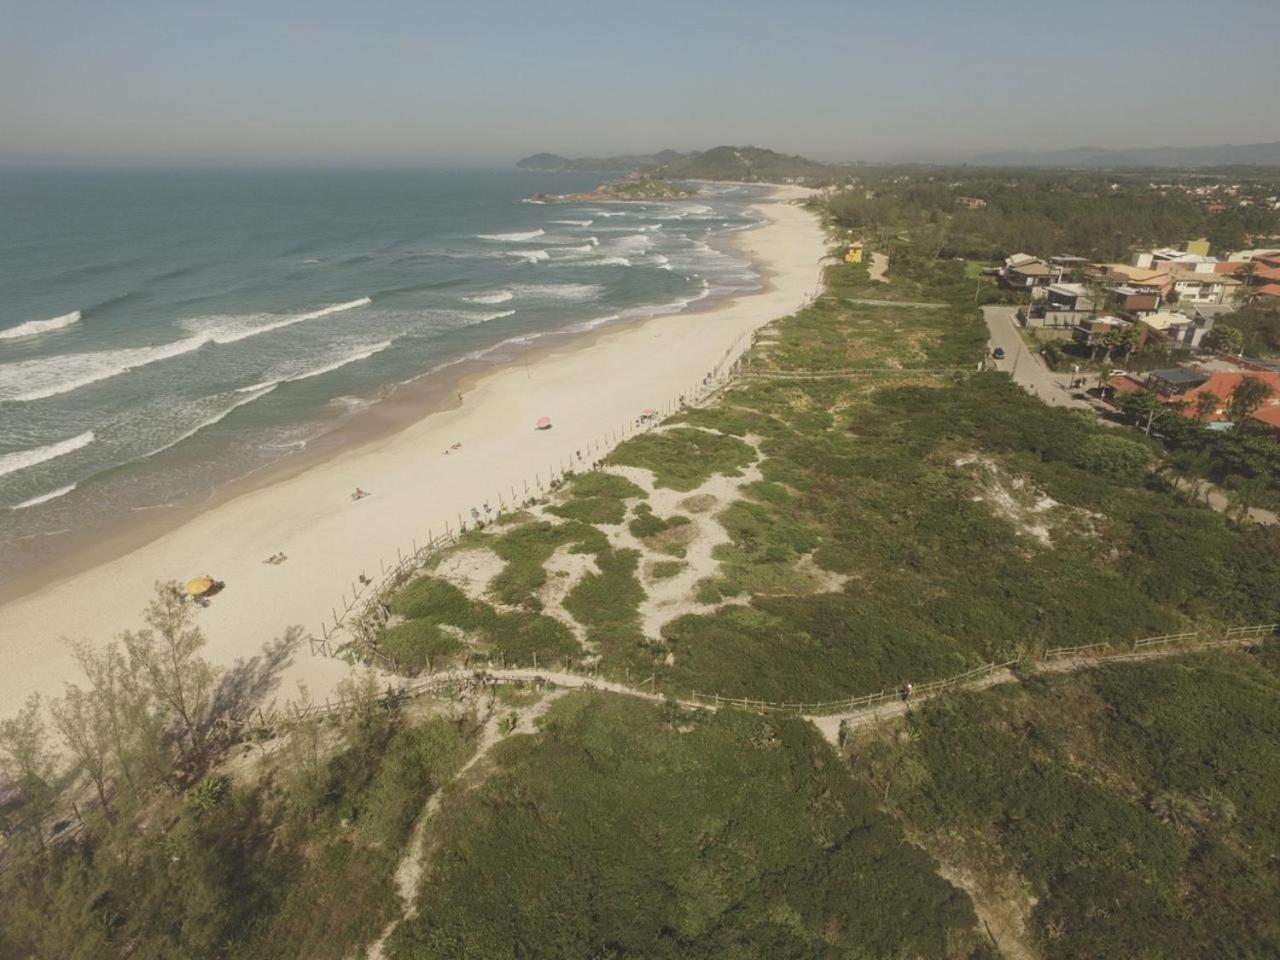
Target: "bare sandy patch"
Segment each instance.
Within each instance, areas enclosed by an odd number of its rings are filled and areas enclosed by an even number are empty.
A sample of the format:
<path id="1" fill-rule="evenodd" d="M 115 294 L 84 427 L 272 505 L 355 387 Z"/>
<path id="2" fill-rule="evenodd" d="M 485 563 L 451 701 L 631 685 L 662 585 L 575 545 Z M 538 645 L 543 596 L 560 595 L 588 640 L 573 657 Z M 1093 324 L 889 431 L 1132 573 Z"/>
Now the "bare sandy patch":
<path id="1" fill-rule="evenodd" d="M 546 582 L 539 593 L 539 599 L 543 606 L 543 613 L 560 621 L 566 625 L 585 649 L 592 649 L 586 638 L 586 629 L 564 607 L 565 598 L 587 574 L 599 574 L 599 568 L 594 554 L 571 552 L 574 544 L 566 544 L 556 549 L 544 566 L 547 576 Z"/>
<path id="2" fill-rule="evenodd" d="M 431 572 L 436 576 L 453 584 L 474 600 L 484 600 L 490 583 L 505 568 L 505 561 L 489 548 L 473 547 L 448 553 L 440 561 Z"/>
<path id="3" fill-rule="evenodd" d="M 958 457 L 954 462 L 956 467 L 965 468 L 977 479 L 980 489 L 971 499 L 989 505 L 994 513 L 1012 523 L 1020 532 L 1045 547 L 1053 548 L 1053 533 L 1074 533 L 1094 537 L 1097 533 L 1095 523 L 1101 516 L 1090 511 L 1065 506 L 1027 482 L 1025 478 L 1008 476 L 1001 466 L 990 458 L 975 454 Z"/>

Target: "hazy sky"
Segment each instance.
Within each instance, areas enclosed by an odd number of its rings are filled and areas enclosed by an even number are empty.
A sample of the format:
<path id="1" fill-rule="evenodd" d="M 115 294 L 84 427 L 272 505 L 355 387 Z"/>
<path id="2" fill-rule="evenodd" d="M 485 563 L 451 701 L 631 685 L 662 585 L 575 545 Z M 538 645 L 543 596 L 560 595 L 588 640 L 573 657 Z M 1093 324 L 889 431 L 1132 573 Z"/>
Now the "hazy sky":
<path id="1" fill-rule="evenodd" d="M 208 0 L 0 0 L 0 163 L 502 164 L 539 149 L 575 155 L 749 143 L 830 160 L 950 155 L 1014 148 L 1183 145 L 1280 140 L 1280 73 L 1273 0 L 1239 0 L 1223 5 L 1186 0 L 1083 0 L 1008 4 L 991 0 L 804 0 L 460 1 L 406 0 Z"/>

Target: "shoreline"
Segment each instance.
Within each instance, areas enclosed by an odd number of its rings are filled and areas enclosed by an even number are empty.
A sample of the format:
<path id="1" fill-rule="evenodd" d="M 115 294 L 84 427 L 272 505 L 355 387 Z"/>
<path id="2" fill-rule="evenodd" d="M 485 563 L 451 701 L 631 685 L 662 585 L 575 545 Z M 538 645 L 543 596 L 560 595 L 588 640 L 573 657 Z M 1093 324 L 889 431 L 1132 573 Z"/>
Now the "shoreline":
<path id="1" fill-rule="evenodd" d="M 252 658 L 293 623 L 316 634 L 329 609 L 359 573 L 377 574 L 380 562 L 488 499 L 521 485 L 630 421 L 641 408 L 660 405 L 691 389 L 732 344 L 760 326 L 797 308 L 815 287 L 825 247 L 822 226 L 812 214 L 789 203 L 805 192 L 781 186 L 755 206 L 766 223 L 730 236 L 762 276 L 759 291 L 673 313 L 607 324 L 593 330 L 554 332 L 516 358 L 463 360 L 399 385 L 386 398 L 319 436 L 305 450 L 223 486 L 219 491 L 151 518 L 136 518 L 61 559 L 9 580 L 0 596 L 0 651 L 10 666 L 0 687 L 6 702 L 17 702 L 30 692 L 60 693 L 62 681 L 78 677 L 63 637 L 102 642 L 137 626 L 155 580 L 183 580 L 207 572 L 229 585 L 197 619 L 209 638 L 207 657 L 221 668 Z M 323 695 L 351 669 L 345 663 L 312 656 L 302 650 L 282 678 L 304 680 L 313 694 Z M 553 430 L 535 434 L 531 424 L 540 415 L 552 416 Z M 279 551 L 289 556 L 281 566 L 262 565 L 262 559 Z M 355 503 L 348 497 L 359 486 L 373 495 Z M 464 447 L 446 458 L 441 452 L 458 440 Z"/>
<path id="2" fill-rule="evenodd" d="M 205 513 L 247 493 L 291 479 L 351 449 L 407 429 L 423 419 L 461 406 L 456 396 L 469 392 L 484 377 L 502 370 L 525 366 L 549 355 L 591 347 L 603 337 L 668 316 L 694 317 L 770 291 L 770 268 L 742 246 L 758 227 L 736 228 L 707 241 L 715 248 L 733 248 L 759 272 L 759 288 L 748 293 L 699 302 L 675 312 L 612 320 L 591 328 L 549 330 L 535 335 L 532 343 L 520 347 L 518 338 L 498 342 L 471 355 L 455 358 L 400 382 L 384 384 L 382 394 L 308 439 L 303 449 L 198 491 L 183 494 L 170 502 L 137 507 L 113 521 L 104 520 L 88 531 L 69 529 L 32 536 L 53 541 L 44 556 L 37 554 L 30 569 L 0 576 L 0 608 L 143 547 Z M 760 203 L 773 203 L 779 187 Z M 502 357 L 512 351 L 519 351 L 519 357 Z"/>

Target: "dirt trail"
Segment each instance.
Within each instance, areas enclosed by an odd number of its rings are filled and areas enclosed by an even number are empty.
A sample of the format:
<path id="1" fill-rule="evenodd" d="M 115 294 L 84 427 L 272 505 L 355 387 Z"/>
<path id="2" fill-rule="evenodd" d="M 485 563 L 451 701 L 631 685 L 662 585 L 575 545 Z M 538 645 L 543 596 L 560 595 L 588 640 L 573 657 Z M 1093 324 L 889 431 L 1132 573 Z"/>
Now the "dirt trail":
<path id="1" fill-rule="evenodd" d="M 443 785 L 434 791 L 420 813 L 395 874 L 395 884 L 402 906 L 402 915 L 388 924 L 367 951 L 367 960 L 383 960 L 385 942 L 398 924 L 416 915 L 416 894 L 428 860 L 427 828 L 442 804 L 447 787 L 461 782 L 468 772 L 486 758 L 497 743 L 509 736 L 534 733 L 536 720 L 542 716 L 554 701 L 566 693 L 566 689 L 549 690 L 540 700 L 528 707 L 514 711 L 519 718 L 515 727 L 505 735 L 499 725 L 512 711 L 491 709 L 482 729 L 476 750 L 470 758 L 457 772 L 449 784 Z"/>
<path id="2" fill-rule="evenodd" d="M 890 282 L 885 275 L 889 265 L 889 257 L 883 253 L 871 252 L 870 257 L 871 262 L 868 268 L 869 277 L 874 281 L 884 283 Z"/>

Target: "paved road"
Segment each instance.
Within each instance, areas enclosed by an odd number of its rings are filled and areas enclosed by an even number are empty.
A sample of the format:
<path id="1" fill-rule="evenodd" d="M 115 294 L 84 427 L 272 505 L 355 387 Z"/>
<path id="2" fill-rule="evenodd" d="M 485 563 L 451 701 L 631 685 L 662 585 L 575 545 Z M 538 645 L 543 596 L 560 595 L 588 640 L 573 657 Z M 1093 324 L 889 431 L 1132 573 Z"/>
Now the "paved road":
<path id="1" fill-rule="evenodd" d="M 1011 373 L 1015 382 L 1050 406 L 1090 410 L 1088 403 L 1071 397 L 1066 386 L 1069 376 L 1056 375 L 1049 371 L 1040 356 L 1028 350 L 1018 331 L 1012 306 L 996 304 L 982 307 L 989 332 L 988 348 L 992 351 L 998 347 L 1003 348 L 1006 356 L 1001 360 L 989 359 L 996 369 Z"/>

